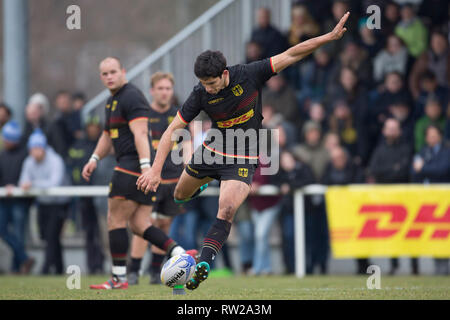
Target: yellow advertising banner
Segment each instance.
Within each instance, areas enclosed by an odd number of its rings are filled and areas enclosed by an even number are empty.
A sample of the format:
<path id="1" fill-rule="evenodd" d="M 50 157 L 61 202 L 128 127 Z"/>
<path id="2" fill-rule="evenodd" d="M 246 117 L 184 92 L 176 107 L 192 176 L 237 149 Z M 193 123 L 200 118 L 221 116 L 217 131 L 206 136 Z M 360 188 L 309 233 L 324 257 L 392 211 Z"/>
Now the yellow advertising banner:
<path id="1" fill-rule="evenodd" d="M 420 256 L 441 257 L 450 257 L 450 187 L 446 185 L 416 185 L 362 186 L 334 187 L 329 187 L 326 193 L 326 203 L 332 251 L 334 258 L 390 257 L 405 256 L 416 257 Z"/>

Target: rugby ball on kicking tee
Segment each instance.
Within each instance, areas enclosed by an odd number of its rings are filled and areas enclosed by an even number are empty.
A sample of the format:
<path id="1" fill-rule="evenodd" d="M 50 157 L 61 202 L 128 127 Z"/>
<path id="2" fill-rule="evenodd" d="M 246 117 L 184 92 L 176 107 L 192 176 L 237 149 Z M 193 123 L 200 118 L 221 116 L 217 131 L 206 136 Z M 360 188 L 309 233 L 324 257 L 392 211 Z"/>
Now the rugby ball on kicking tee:
<path id="1" fill-rule="evenodd" d="M 179 255 L 176 255 L 172 257 L 166 262 L 162 268 L 160 276 L 161 278 L 161 282 L 168 287 L 172 287 L 181 285 L 185 285 L 188 281 L 193 275 L 195 270 L 196 263 L 193 257 L 187 254 L 183 254 Z"/>

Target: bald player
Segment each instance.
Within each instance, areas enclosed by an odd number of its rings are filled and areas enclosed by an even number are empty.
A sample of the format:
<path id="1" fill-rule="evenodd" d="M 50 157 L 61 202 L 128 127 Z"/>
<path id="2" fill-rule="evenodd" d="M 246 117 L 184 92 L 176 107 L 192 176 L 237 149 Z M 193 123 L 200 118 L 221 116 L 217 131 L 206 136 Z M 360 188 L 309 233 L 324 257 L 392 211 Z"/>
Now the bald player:
<path id="1" fill-rule="evenodd" d="M 84 179 L 89 180 L 97 166 L 97 162 L 107 155 L 113 146 L 115 152 L 117 165 L 114 169 L 108 197 L 108 212 L 107 223 L 109 234 L 110 251 L 112 258 L 112 276 L 110 280 L 98 285 L 91 285 L 90 289 L 124 289 L 128 288 L 126 264 L 129 242 L 127 230 L 127 223 L 133 233 L 141 237 L 164 251 L 169 257 L 186 252 L 194 256 L 198 253 L 194 250 L 187 252 L 161 230 L 152 225 L 150 220 L 154 194 L 145 194 L 136 188 L 136 181 L 140 175 L 150 170 L 152 154 L 149 120 L 150 114 L 149 104 L 141 91 L 126 80 L 126 72 L 117 58 L 109 57 L 101 62 L 99 67 L 101 80 L 111 94 L 107 101 L 105 109 L 105 128 L 90 159 L 83 169 L 82 174 Z"/>

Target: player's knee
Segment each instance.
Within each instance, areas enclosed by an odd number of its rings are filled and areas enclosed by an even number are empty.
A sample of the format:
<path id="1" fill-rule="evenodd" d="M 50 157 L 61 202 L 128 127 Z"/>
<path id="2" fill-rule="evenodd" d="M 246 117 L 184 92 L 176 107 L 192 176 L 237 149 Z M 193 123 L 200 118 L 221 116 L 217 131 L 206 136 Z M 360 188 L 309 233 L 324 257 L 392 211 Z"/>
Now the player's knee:
<path id="1" fill-rule="evenodd" d="M 176 187 L 174 191 L 174 195 L 173 195 L 175 200 L 183 200 L 187 198 L 187 196 L 183 193 L 185 192 L 182 192 L 181 188 Z"/>
<path id="2" fill-rule="evenodd" d="M 126 228 L 126 221 L 122 220 L 124 219 L 120 217 L 120 215 L 112 213 L 113 212 L 108 212 L 107 219 L 108 229 L 111 230 L 122 228 Z"/>
<path id="3" fill-rule="evenodd" d="M 236 209 L 231 205 L 224 205 L 219 208 L 218 217 L 220 219 L 225 220 L 229 222 L 232 222 Z"/>

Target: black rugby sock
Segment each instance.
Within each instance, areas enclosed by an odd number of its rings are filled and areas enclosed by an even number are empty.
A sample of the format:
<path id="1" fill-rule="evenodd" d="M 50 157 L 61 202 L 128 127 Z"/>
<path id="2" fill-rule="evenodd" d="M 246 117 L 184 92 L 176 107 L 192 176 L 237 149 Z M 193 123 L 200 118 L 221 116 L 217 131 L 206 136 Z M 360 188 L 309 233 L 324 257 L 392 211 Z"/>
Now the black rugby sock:
<path id="1" fill-rule="evenodd" d="M 180 249 L 180 253 L 184 252 L 184 251 L 174 240 L 170 238 L 160 229 L 156 227 L 152 226 L 148 227 L 143 234 L 143 238 L 148 241 L 152 244 L 166 252 L 168 256 L 171 256 L 173 250 L 176 248 Z"/>
<path id="2" fill-rule="evenodd" d="M 139 271 L 141 267 L 142 258 L 135 258 L 131 257 L 131 260 L 129 266 L 129 272 L 139 272 Z"/>
<path id="3" fill-rule="evenodd" d="M 113 276 L 117 276 L 120 280 L 126 279 L 126 269 L 127 255 L 129 244 L 128 234 L 126 228 L 120 228 L 109 231 L 109 238 L 110 250 L 112 258 L 112 272 Z"/>
<path id="4" fill-rule="evenodd" d="M 216 217 L 216 220 L 209 230 L 204 240 L 203 246 L 201 254 L 199 261 L 204 261 L 211 265 L 212 261 L 213 261 L 227 239 L 230 233 L 231 227 L 231 223 L 225 220 L 220 219 Z"/>
<path id="5" fill-rule="evenodd" d="M 151 272 L 149 273 L 159 274 L 161 271 L 161 266 L 163 261 L 165 257 L 165 255 L 158 254 L 154 253 L 152 253 L 152 259 L 149 270 Z"/>

